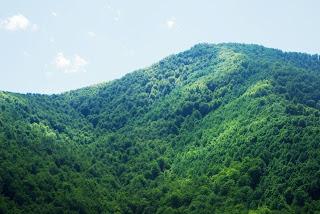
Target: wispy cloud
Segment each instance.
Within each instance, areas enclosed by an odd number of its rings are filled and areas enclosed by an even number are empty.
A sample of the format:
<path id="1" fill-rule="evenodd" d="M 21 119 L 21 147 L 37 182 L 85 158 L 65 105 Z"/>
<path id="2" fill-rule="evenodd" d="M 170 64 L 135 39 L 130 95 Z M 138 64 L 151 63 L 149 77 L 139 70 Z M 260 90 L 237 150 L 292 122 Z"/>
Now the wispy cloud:
<path id="1" fill-rule="evenodd" d="M 115 20 L 116 22 L 120 20 L 121 15 L 121 11 L 119 10 L 115 10 L 114 22 Z"/>
<path id="2" fill-rule="evenodd" d="M 172 29 L 176 27 L 176 21 L 175 17 L 171 17 L 173 18 L 167 20 L 166 23 L 168 29 Z"/>
<path id="3" fill-rule="evenodd" d="M 96 37 L 96 33 L 91 31 L 89 31 L 88 34 L 88 36 L 92 37 Z"/>
<path id="4" fill-rule="evenodd" d="M 56 12 L 52 11 L 51 14 L 52 16 L 57 17 L 58 15 Z"/>
<path id="5" fill-rule="evenodd" d="M 28 51 L 25 50 L 22 52 L 23 56 L 28 57 L 32 56 L 31 55 Z"/>
<path id="6" fill-rule="evenodd" d="M 108 3 L 105 5 L 105 8 L 111 12 L 112 15 L 113 13 L 113 20 L 116 22 L 118 22 L 120 19 L 122 15 L 122 11 L 119 9 L 117 9 L 113 7 Z"/>
<path id="7" fill-rule="evenodd" d="M 55 38 L 54 37 L 50 37 L 49 40 L 50 43 L 55 43 Z"/>
<path id="8" fill-rule="evenodd" d="M 33 31 L 38 29 L 37 25 L 31 23 L 28 18 L 21 14 L 18 14 L 13 16 L 5 18 L 5 19 L 0 21 L 0 27 L 6 30 L 11 31 L 17 31 L 22 30 L 20 31 L 26 30 L 30 27 Z"/>
<path id="9" fill-rule="evenodd" d="M 71 63 L 71 61 L 65 57 L 63 53 L 61 52 L 57 54 L 55 58 L 55 61 L 54 62 L 57 68 L 60 69 L 65 69 L 69 67 L 70 67 Z"/>
<path id="10" fill-rule="evenodd" d="M 86 60 L 78 55 L 75 55 L 74 57 L 73 66 L 76 68 L 81 68 L 87 65 L 88 64 L 87 60 Z"/>
<path id="11" fill-rule="evenodd" d="M 76 53 L 72 59 L 67 57 L 61 52 L 58 52 L 56 56 L 53 63 L 57 69 L 65 73 L 69 73 L 86 72 L 85 67 L 88 63 L 88 61 L 79 55 L 77 54 Z"/>

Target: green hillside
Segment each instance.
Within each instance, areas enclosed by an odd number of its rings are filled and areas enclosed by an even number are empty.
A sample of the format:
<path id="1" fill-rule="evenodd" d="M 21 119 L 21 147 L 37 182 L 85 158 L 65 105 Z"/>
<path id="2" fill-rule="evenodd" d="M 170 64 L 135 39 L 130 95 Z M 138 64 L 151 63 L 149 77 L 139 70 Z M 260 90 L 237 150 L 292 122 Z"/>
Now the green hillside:
<path id="1" fill-rule="evenodd" d="M 256 45 L 248 45 L 228 43 L 215 45 L 199 44 L 184 52 L 170 56 L 151 66 L 128 74 L 120 79 L 90 87 L 55 95 L 23 94 L 0 92 L 0 213 L 219 213 L 320 213 L 320 56 L 297 53 L 289 53 Z"/>

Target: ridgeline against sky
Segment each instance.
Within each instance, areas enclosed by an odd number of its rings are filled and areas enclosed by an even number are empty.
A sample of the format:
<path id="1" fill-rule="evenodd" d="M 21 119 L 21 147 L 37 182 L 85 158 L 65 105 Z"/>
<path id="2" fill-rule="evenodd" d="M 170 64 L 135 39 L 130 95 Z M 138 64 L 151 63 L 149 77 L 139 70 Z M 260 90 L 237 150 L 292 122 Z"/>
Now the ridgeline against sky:
<path id="1" fill-rule="evenodd" d="M 208 42 L 212 43 L 233 42 L 261 44 L 270 47 L 275 47 L 284 50 L 314 53 L 320 53 L 320 31 L 318 26 L 320 18 L 320 1 L 314 0 L 270 0 L 266 1 L 242 0 L 235 0 L 213 1 L 209 0 L 189 1 L 178 0 L 148 1 L 129 1 L 101 0 L 93 1 L 79 0 L 57 1 L 19 0 L 13 1 L 2 1 L 0 9 L 0 90 L 19 92 L 35 92 L 48 93 L 61 92 L 118 78 L 131 71 L 148 66 L 166 56 L 187 49 L 197 43 Z"/>

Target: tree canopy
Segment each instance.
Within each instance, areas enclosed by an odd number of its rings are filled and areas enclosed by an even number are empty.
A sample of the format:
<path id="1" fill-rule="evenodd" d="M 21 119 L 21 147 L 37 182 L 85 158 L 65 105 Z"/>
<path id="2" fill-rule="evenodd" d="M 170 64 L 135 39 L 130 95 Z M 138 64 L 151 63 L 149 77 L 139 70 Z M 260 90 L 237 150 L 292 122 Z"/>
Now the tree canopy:
<path id="1" fill-rule="evenodd" d="M 256 45 L 227 43 L 214 45 L 208 44 L 199 44 L 184 52 L 170 56 L 151 66 L 128 74 L 120 79 L 90 87 L 55 95 L 23 94 L 0 92 L 0 213 L 309 213 L 320 212 L 320 56 L 297 53 L 289 53 Z"/>

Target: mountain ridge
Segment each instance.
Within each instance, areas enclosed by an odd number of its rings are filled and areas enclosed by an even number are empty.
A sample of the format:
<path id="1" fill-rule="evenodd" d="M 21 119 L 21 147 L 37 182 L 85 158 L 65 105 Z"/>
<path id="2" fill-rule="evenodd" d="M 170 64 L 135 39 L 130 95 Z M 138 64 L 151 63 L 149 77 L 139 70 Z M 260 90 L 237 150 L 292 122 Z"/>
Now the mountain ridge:
<path id="1" fill-rule="evenodd" d="M 309 213 L 320 211 L 320 158 L 320 61 L 318 55 L 290 53 L 257 45 L 228 43 L 215 45 L 199 44 L 186 51 L 168 57 L 146 68 L 132 72 L 117 80 L 56 95 L 24 94 L 0 92 L 0 211 L 6 213 L 64 213 L 237 213 L 287 213 L 298 212 Z"/>
<path id="2" fill-rule="evenodd" d="M 142 69 L 140 68 L 125 74 L 124 76 L 111 80 L 105 81 L 82 87 L 65 91 L 63 92 L 49 94 L 43 93 L 38 93 L 28 92 L 24 93 L 18 92 L 13 92 L 5 90 L 0 90 L 2 92 L 4 92 L 16 94 L 30 94 L 49 95 L 47 96 L 54 95 L 59 95 L 84 89 L 91 88 L 99 87 L 103 85 L 111 83 L 115 81 L 119 80 L 124 77 L 138 71 L 143 70 L 158 64 L 162 61 L 166 60 L 171 57 L 173 57 L 182 53 L 187 52 L 193 49 L 194 48 L 201 46 L 206 47 L 224 47 L 222 46 L 228 47 L 232 46 L 237 47 L 246 47 L 250 46 L 255 48 L 259 48 L 271 50 L 276 52 L 280 52 L 284 54 L 294 55 L 296 54 L 301 55 L 305 55 L 303 56 L 308 57 L 317 58 L 317 60 L 320 60 L 320 56 L 319 54 L 303 52 L 293 51 L 284 51 L 280 49 L 269 47 L 267 47 L 263 45 L 251 43 L 238 43 L 234 42 L 214 43 L 210 43 L 202 42 L 204 43 L 199 43 L 186 50 L 179 53 L 173 54 L 171 54 L 167 56 L 155 63 Z"/>

